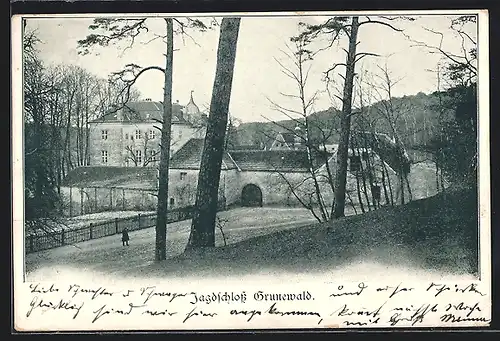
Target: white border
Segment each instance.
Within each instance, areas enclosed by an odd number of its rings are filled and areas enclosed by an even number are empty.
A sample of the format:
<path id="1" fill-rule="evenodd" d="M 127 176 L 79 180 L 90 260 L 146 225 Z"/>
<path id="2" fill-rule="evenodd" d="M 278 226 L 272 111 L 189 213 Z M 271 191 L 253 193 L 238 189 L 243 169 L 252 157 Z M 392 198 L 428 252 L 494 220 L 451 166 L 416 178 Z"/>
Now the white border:
<path id="1" fill-rule="evenodd" d="M 187 13 L 133 13 L 112 14 L 106 13 L 92 13 L 90 14 L 40 14 L 16 15 L 12 17 L 12 48 L 11 52 L 12 62 L 12 116 L 11 120 L 12 128 L 12 186 L 13 246 L 14 302 L 17 302 L 16 288 L 24 283 L 24 193 L 23 189 L 24 185 L 23 166 L 24 162 L 23 117 L 22 112 L 23 108 L 22 97 L 22 65 L 20 56 L 22 52 L 22 18 L 82 18 L 105 17 L 144 17 L 187 16 Z M 480 95 L 478 100 L 479 112 L 478 122 L 479 126 L 478 141 L 479 159 L 478 173 L 479 183 L 478 187 L 479 195 L 479 227 L 480 270 L 481 282 L 491 298 L 491 231 L 490 210 L 489 117 L 489 63 L 488 14 L 487 10 L 432 10 L 430 11 L 362 11 L 363 15 L 443 15 L 478 14 L 478 58 L 479 62 L 478 91 Z M 223 13 L 190 13 L 189 17 L 206 17 L 239 16 L 243 17 L 282 16 L 306 16 L 347 15 L 360 14 L 360 11 L 319 11 L 317 12 L 245 12 Z M 17 316 L 16 305 L 14 303 L 14 316 Z"/>

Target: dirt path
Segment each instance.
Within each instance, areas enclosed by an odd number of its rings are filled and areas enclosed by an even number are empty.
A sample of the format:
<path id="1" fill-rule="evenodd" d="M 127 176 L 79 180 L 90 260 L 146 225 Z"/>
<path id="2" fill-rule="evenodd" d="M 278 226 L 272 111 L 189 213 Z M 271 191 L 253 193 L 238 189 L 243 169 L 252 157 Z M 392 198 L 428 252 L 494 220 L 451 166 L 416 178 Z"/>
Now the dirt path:
<path id="1" fill-rule="evenodd" d="M 110 236 L 26 255 L 26 270 L 28 280 L 32 278 L 40 279 L 52 277 L 54 273 L 62 272 L 61 268 L 74 268 L 89 271 L 102 271 L 108 273 L 121 273 L 127 269 L 148 266 L 152 262 L 154 255 L 155 228 L 130 232 L 130 247 L 123 247 L 121 243 L 121 235 Z M 223 229 L 227 244 L 231 245 L 247 239 L 311 224 L 315 219 L 304 209 L 256 208 L 237 208 L 237 209 L 221 212 L 220 216 L 227 221 Z M 167 241 L 167 257 L 172 258 L 183 253 L 188 240 L 191 220 L 168 224 Z M 221 232 L 217 228 L 216 233 L 216 246 L 223 246 L 224 242 Z M 261 217 L 256 220 L 256 216 Z"/>

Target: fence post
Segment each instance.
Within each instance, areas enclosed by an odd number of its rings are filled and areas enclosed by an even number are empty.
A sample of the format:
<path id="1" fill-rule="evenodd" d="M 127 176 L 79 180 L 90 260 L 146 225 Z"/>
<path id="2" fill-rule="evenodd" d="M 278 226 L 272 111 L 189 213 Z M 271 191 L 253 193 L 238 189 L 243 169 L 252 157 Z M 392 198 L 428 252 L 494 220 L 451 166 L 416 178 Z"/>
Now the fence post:
<path id="1" fill-rule="evenodd" d="M 90 227 L 89 225 L 90 229 L 90 239 L 93 239 L 93 223 L 90 223 Z"/>
<path id="2" fill-rule="evenodd" d="M 113 208 L 113 189 L 114 188 L 110 187 L 110 209 L 112 212 Z"/>
<path id="3" fill-rule="evenodd" d="M 72 186 L 70 186 L 69 189 L 70 204 L 69 209 L 69 214 L 71 218 L 73 216 L 72 203 L 73 202 L 72 197 Z"/>
<path id="4" fill-rule="evenodd" d="M 115 234 L 118 234 L 118 218 L 115 218 Z"/>
<path id="5" fill-rule="evenodd" d="M 125 188 L 122 188 L 122 208 L 125 212 Z"/>
<path id="6" fill-rule="evenodd" d="M 141 215 L 139 212 L 138 217 L 138 228 L 140 231 L 141 227 Z"/>
<path id="7" fill-rule="evenodd" d="M 94 187 L 94 212 L 98 212 L 98 208 L 97 195 L 97 187 Z"/>
<path id="8" fill-rule="evenodd" d="M 84 213 L 84 189 L 82 188 L 80 188 L 80 202 L 81 206 L 80 209 L 81 207 L 80 214 L 83 215 Z"/>
<path id="9" fill-rule="evenodd" d="M 63 227 L 61 230 L 61 245 L 64 246 L 65 244 L 65 230 Z"/>

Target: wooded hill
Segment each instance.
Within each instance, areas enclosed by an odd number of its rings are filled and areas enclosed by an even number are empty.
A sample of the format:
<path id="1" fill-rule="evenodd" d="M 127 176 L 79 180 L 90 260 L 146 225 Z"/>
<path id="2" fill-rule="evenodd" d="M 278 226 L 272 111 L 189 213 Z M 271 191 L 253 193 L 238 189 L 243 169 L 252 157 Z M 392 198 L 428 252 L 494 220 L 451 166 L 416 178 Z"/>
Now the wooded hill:
<path id="1" fill-rule="evenodd" d="M 447 120 L 452 117 L 452 112 L 443 109 L 443 103 L 453 100 L 444 93 L 425 94 L 421 92 L 415 95 L 393 98 L 387 101 L 380 101 L 364 108 L 355 110 L 356 114 L 352 115 L 352 130 L 364 130 L 387 134 L 392 138 L 391 122 L 393 123 L 406 148 L 420 149 L 428 146 L 437 133 L 441 120 Z M 257 145 L 269 147 L 278 132 L 293 132 L 297 125 L 297 121 L 290 119 L 274 122 L 254 122 L 244 123 L 238 126 L 232 138 L 233 145 Z M 312 139 L 320 143 L 333 144 L 338 143 L 339 121 L 340 110 L 332 108 L 314 113 L 309 116 L 309 123 Z"/>

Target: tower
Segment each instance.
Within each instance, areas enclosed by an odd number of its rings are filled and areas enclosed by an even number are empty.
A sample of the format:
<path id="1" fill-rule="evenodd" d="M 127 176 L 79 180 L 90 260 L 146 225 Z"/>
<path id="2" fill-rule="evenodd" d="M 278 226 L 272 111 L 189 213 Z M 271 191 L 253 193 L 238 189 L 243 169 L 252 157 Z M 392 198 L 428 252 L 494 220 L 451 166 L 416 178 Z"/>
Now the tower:
<path id="1" fill-rule="evenodd" d="M 193 96 L 194 90 L 191 90 L 190 100 L 188 104 L 186 105 L 185 110 L 186 119 L 190 122 L 192 123 L 196 122 L 199 118 L 200 109 L 199 108 L 194 101 Z"/>

